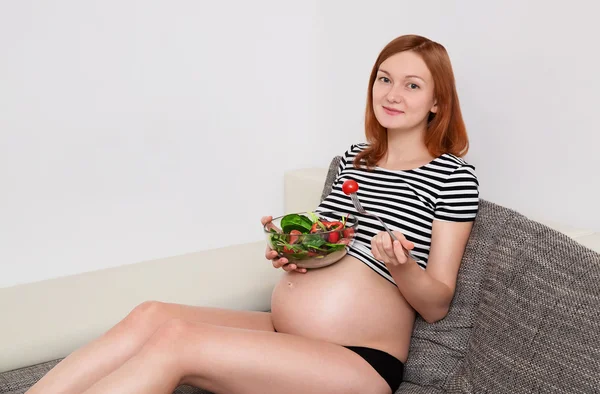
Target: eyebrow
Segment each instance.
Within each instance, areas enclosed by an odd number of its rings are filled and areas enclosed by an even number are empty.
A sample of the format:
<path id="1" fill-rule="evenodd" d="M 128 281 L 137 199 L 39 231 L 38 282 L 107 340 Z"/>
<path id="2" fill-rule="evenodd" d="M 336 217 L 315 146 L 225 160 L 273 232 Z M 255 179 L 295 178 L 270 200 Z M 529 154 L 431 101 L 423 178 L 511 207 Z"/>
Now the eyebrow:
<path id="1" fill-rule="evenodd" d="M 426 81 L 423 78 L 416 75 L 406 75 L 405 78 L 415 78 L 419 79 L 424 82 Z M 387 74 L 389 76 L 391 76 L 392 75 L 388 72 L 382 69 L 378 69 L 378 71 Z"/>

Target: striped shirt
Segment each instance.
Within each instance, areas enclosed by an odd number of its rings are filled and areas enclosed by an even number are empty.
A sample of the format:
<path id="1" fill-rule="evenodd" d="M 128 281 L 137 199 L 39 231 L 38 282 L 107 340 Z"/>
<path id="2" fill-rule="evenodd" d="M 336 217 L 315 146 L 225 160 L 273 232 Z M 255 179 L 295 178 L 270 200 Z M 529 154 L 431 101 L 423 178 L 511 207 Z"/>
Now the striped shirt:
<path id="1" fill-rule="evenodd" d="M 417 263 L 421 268 L 426 269 L 430 249 L 433 220 L 457 222 L 474 221 L 478 210 L 479 194 L 479 185 L 474 166 L 468 164 L 462 159 L 451 154 L 443 154 L 423 166 L 409 170 L 390 170 L 377 167 L 372 171 L 367 171 L 364 166 L 358 169 L 353 166 L 353 161 L 357 153 L 368 147 L 368 143 L 359 143 L 351 146 L 342 157 L 330 194 L 316 208 L 316 212 L 336 211 L 355 215 L 359 221 L 355 240 L 347 249 L 348 254 L 360 260 L 386 279 L 395 284 L 394 280 L 382 261 L 375 259 L 371 252 L 371 239 L 378 233 L 385 230 L 377 220 L 357 212 L 349 196 L 345 195 L 342 190 L 342 184 L 349 179 L 355 180 L 359 186 L 357 196 L 365 210 L 379 216 L 392 231 L 399 231 L 415 245 L 413 252 L 418 259 Z"/>

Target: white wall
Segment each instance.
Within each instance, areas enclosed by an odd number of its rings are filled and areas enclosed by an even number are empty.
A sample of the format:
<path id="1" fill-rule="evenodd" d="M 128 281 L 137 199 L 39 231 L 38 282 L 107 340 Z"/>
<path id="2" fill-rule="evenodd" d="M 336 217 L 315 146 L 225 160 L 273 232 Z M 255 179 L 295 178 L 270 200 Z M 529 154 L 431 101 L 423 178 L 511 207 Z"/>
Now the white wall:
<path id="1" fill-rule="evenodd" d="M 139 261 L 261 239 L 260 216 L 282 213 L 283 170 L 310 165 L 315 133 L 315 36 L 309 27 L 315 12 L 311 1 L 284 5 L 275 0 L 206 2 L 202 1 L 15 1 L 0 2 L 0 287 Z"/>
<path id="2" fill-rule="evenodd" d="M 258 221 L 263 214 L 282 214 L 282 176 L 285 169 L 327 165 L 332 155 L 342 153 L 349 143 L 363 139 L 362 123 L 368 74 L 377 53 L 389 40 L 401 34 L 418 33 L 439 41 L 448 48 L 455 67 L 461 101 L 473 145 L 467 159 L 477 166 L 483 197 L 533 215 L 600 230 L 600 212 L 597 206 L 600 133 L 592 119 L 597 102 L 599 57 L 594 50 L 600 29 L 594 22 L 591 2 L 570 2 L 568 9 L 546 2 L 433 2 L 381 1 L 352 5 L 343 1 L 278 2 L 273 0 L 214 2 L 184 1 L 11 1 L 0 2 L 0 287 L 232 244 L 263 239 Z"/>

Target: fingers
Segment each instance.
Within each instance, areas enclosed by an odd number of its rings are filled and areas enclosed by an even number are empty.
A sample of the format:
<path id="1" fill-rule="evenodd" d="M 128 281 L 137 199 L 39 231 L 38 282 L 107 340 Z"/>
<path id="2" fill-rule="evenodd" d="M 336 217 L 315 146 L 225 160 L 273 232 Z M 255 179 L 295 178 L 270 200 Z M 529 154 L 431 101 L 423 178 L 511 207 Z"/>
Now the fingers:
<path id="1" fill-rule="evenodd" d="M 382 233 L 380 238 L 380 242 L 383 248 L 383 250 L 385 254 L 389 258 L 393 258 L 394 256 L 394 248 L 392 243 L 393 241 L 389 234 L 386 232 L 387 233 Z"/>
<path id="2" fill-rule="evenodd" d="M 287 272 L 295 271 L 301 273 L 306 273 L 308 269 L 304 268 L 300 268 L 296 266 L 298 265 L 291 263 L 287 263 L 282 265 L 282 269 Z M 281 258 L 280 260 L 285 260 L 286 262 L 285 258 Z"/>
<path id="3" fill-rule="evenodd" d="M 271 260 L 277 256 L 277 252 L 272 249 L 271 249 L 267 244 L 265 252 L 265 257 L 266 259 Z"/>
<path id="4" fill-rule="evenodd" d="M 300 268 L 295 265 L 296 264 L 290 263 L 283 266 L 284 271 L 288 272 L 295 271 L 301 273 L 306 273 L 308 269 L 304 268 Z"/>
<path id="5" fill-rule="evenodd" d="M 265 216 L 261 218 L 261 223 L 263 226 L 272 221 L 272 216 Z"/>
<path id="6" fill-rule="evenodd" d="M 403 246 L 402 242 L 398 241 L 395 241 L 393 245 L 394 250 L 394 254 L 397 262 L 400 264 L 405 264 L 408 260 L 406 249 Z"/>
<path id="7" fill-rule="evenodd" d="M 386 251 L 386 240 L 391 246 L 391 239 L 389 235 L 385 232 L 381 232 L 376 235 L 372 238 L 371 244 L 372 248 L 372 252 L 375 258 L 386 263 L 391 263 L 390 256 Z M 391 256 L 394 256 L 392 248 Z"/>
<path id="8" fill-rule="evenodd" d="M 271 260 L 274 268 L 280 268 L 284 266 L 284 265 L 288 263 L 287 259 L 283 257 L 279 257 L 279 255 L 276 251 L 271 249 L 268 246 L 265 255 L 266 259 Z"/>
<path id="9" fill-rule="evenodd" d="M 275 263 L 275 261 L 279 261 L 281 260 L 277 252 L 269 248 L 267 248 L 267 250 L 265 254 L 266 259 L 271 260 Z M 275 267 L 278 268 L 280 267 Z M 283 260 L 285 260 L 284 258 Z"/>
<path id="10" fill-rule="evenodd" d="M 274 225 L 272 221 L 273 220 L 272 216 L 265 216 L 261 218 L 261 223 L 267 231 L 274 231 L 278 233 L 282 233 L 281 229 Z"/>
<path id="11" fill-rule="evenodd" d="M 283 257 L 277 257 L 277 256 L 272 259 L 271 258 L 272 262 L 274 268 L 281 268 L 285 265 L 289 263 L 287 259 Z"/>
<path id="12" fill-rule="evenodd" d="M 377 259 L 391 265 L 403 264 L 407 262 L 407 258 L 405 249 L 412 249 L 415 245 L 411 242 L 406 240 L 402 234 L 398 232 L 394 232 L 394 234 L 399 240 L 394 242 L 387 232 L 381 232 L 374 236 L 371 242 L 373 256 Z"/>
<path id="13" fill-rule="evenodd" d="M 299 268 L 294 264 L 290 264 L 288 260 L 283 257 L 279 257 L 278 253 L 267 246 L 265 254 L 266 259 L 271 260 L 274 268 L 281 268 L 287 272 L 294 271 L 302 273 L 306 273 L 308 269 L 304 268 Z M 266 226 L 272 222 L 272 216 L 263 216 L 261 219 L 261 225 Z M 277 227 L 272 224 L 266 228 L 275 230 L 278 232 L 282 232 Z"/>
<path id="14" fill-rule="evenodd" d="M 265 254 L 265 257 L 272 262 L 273 267 L 277 269 L 282 268 L 285 272 L 296 271 L 302 273 L 306 273 L 308 269 L 304 268 L 299 268 L 296 264 L 292 264 L 284 257 L 279 257 L 277 252 L 267 247 Z"/>
<path id="15" fill-rule="evenodd" d="M 412 250 L 414 247 L 414 243 L 411 242 L 405 239 L 404 240 L 400 240 L 400 242 L 401 246 L 408 250 Z"/>
<path id="16" fill-rule="evenodd" d="M 371 240 L 371 250 L 374 257 L 378 260 L 383 261 L 381 253 L 379 250 L 378 243 L 378 235 L 380 234 L 376 234 Z"/>
<path id="17" fill-rule="evenodd" d="M 381 233 L 380 238 L 378 242 L 378 246 L 380 250 L 383 249 L 382 254 L 384 262 L 388 264 L 396 264 L 396 256 L 394 250 L 394 242 L 388 233 L 384 232 L 385 233 Z"/>

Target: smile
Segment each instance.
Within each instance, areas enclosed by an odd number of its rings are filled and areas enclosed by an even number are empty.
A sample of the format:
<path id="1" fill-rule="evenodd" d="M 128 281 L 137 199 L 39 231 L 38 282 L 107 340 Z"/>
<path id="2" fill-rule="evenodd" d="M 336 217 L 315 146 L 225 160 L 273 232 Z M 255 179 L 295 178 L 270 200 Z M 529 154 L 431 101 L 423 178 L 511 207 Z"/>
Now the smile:
<path id="1" fill-rule="evenodd" d="M 382 107 L 387 114 L 392 116 L 404 114 L 404 112 L 399 110 L 393 109 L 388 107 L 382 106 Z"/>

